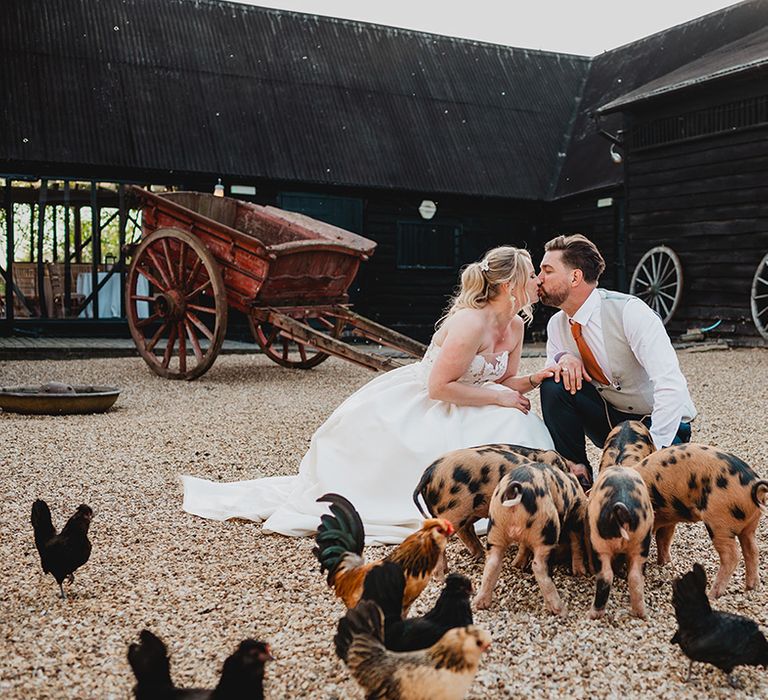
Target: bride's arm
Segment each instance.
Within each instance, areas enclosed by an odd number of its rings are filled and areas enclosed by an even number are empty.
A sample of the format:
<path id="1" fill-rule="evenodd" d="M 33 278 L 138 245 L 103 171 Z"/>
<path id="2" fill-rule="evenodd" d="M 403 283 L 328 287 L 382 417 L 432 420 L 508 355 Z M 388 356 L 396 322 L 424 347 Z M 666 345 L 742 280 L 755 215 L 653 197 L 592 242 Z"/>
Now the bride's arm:
<path id="1" fill-rule="evenodd" d="M 527 412 L 530 403 L 516 391 L 500 391 L 480 386 L 466 384 L 458 381 L 466 372 L 479 348 L 478 340 L 485 329 L 482 319 L 468 314 L 461 318 L 455 318 L 441 345 L 441 350 L 431 370 L 428 382 L 428 390 L 430 398 L 458 405 L 469 406 L 498 405 L 517 408 Z"/>
<path id="2" fill-rule="evenodd" d="M 554 372 L 550 369 L 545 369 L 534 373 L 518 376 L 509 377 L 500 382 L 505 386 L 519 392 L 519 393 L 524 394 L 538 388 L 542 381 L 553 376 Z"/>
<path id="3" fill-rule="evenodd" d="M 517 316 L 510 322 L 515 344 L 509 355 L 507 371 L 499 383 L 522 394 L 529 392 L 538 387 L 544 379 L 553 376 L 553 371 L 545 369 L 535 373 L 517 376 L 521 359 L 524 334 L 524 323 L 521 317 Z"/>

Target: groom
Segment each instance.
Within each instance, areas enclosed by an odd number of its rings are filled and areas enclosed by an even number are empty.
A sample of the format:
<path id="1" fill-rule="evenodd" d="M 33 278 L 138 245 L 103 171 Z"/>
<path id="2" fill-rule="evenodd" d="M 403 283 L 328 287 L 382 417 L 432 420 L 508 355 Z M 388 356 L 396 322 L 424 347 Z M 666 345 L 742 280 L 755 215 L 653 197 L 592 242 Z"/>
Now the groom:
<path id="1" fill-rule="evenodd" d="M 585 435 L 600 448 L 613 426 L 627 419 L 643 420 L 649 427 L 656 448 L 690 440 L 690 423 L 696 412 L 674 350 L 659 316 L 639 298 L 596 287 L 598 279 L 606 265 L 596 246 L 581 234 L 557 236 L 546 244 L 539 275 L 539 297 L 544 304 L 561 309 L 550 320 L 547 327 L 547 367 L 554 370 L 554 376 L 541 384 L 541 401 L 544 420 L 552 436 L 557 451 L 576 464 L 572 469 L 586 489 L 592 485 L 592 472 L 586 454 Z"/>

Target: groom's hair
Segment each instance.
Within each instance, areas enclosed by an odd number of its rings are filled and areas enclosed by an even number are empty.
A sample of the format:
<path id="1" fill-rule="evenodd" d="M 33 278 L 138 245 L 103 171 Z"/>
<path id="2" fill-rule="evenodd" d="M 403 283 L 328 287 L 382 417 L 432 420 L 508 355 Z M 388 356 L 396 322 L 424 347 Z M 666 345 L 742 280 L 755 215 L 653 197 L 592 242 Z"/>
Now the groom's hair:
<path id="1" fill-rule="evenodd" d="M 581 234 L 559 235 L 545 244 L 545 251 L 561 251 L 563 263 L 571 269 L 580 269 L 586 282 L 595 284 L 605 268 L 605 262 L 596 245 L 587 238 Z"/>

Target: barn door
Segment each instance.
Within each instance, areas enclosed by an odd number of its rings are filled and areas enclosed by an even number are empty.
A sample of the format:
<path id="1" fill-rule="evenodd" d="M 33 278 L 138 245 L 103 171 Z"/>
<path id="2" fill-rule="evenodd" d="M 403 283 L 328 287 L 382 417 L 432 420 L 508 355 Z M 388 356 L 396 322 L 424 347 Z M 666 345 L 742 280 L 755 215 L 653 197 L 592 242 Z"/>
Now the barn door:
<path id="1" fill-rule="evenodd" d="M 282 209 L 299 213 L 339 227 L 356 234 L 363 235 L 363 199 L 321 195 L 309 193 L 278 193 L 277 206 Z M 348 290 L 351 304 L 355 304 L 362 295 L 365 277 L 364 266 L 360 271 Z"/>

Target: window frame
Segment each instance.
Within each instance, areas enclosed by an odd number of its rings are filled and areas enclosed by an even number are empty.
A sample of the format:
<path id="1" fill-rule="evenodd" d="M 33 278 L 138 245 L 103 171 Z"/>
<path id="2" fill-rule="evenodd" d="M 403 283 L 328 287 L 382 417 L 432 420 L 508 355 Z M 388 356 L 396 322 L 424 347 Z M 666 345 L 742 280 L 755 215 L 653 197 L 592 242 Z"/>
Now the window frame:
<path id="1" fill-rule="evenodd" d="M 396 224 L 396 247 L 395 256 L 396 270 L 431 270 L 454 271 L 458 268 L 461 257 L 461 243 L 463 232 L 463 225 L 458 222 L 434 222 L 415 219 L 397 219 Z M 453 261 L 449 264 L 435 264 L 411 262 L 404 260 L 404 248 L 403 241 L 404 227 L 414 227 L 447 229 L 452 230 L 451 257 Z"/>

